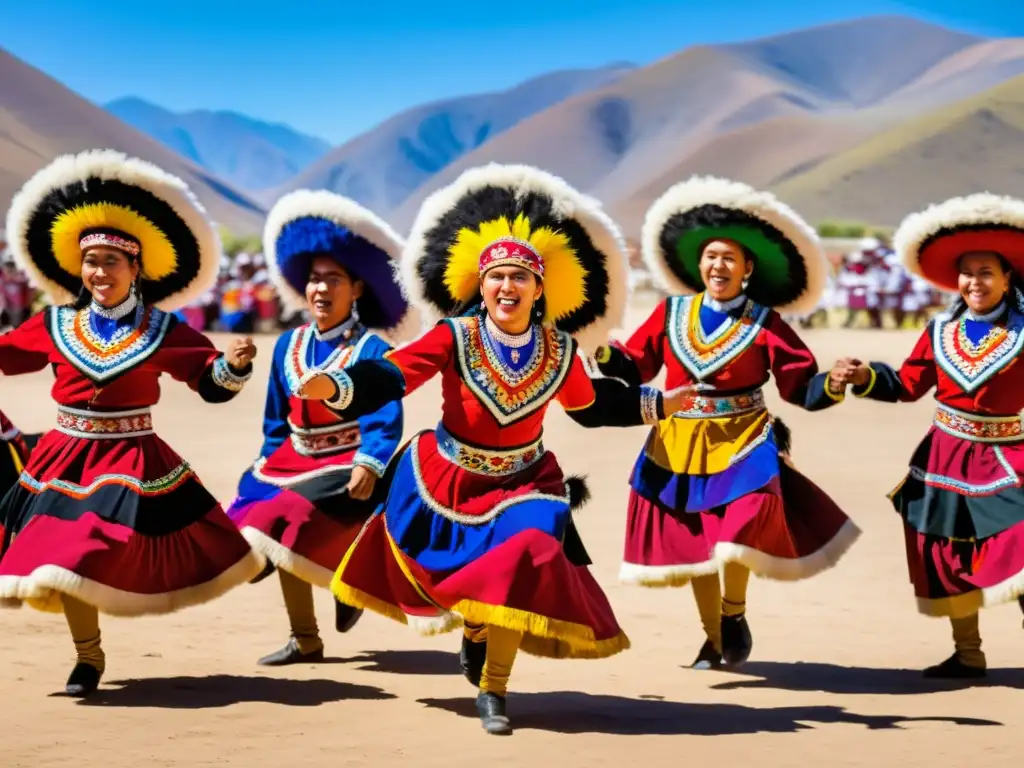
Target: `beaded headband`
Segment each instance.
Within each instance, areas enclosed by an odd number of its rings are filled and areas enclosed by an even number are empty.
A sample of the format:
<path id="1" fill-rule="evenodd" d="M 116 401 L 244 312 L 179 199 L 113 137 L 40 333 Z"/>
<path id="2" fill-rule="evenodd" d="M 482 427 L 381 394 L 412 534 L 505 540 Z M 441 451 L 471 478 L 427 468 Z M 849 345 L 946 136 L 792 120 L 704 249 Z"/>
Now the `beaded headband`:
<path id="1" fill-rule="evenodd" d="M 140 256 L 141 250 L 141 246 L 139 242 L 133 239 L 110 232 L 93 232 L 85 235 L 81 238 L 79 244 L 82 251 L 85 251 L 87 248 L 99 246 L 106 246 L 117 249 L 136 257 Z"/>
<path id="2" fill-rule="evenodd" d="M 479 273 L 481 277 L 486 271 L 499 266 L 515 266 L 523 268 L 533 273 L 541 280 L 544 276 L 544 265 L 543 258 L 530 244 L 523 241 L 510 238 L 503 238 L 489 244 L 482 252 L 479 261 Z"/>

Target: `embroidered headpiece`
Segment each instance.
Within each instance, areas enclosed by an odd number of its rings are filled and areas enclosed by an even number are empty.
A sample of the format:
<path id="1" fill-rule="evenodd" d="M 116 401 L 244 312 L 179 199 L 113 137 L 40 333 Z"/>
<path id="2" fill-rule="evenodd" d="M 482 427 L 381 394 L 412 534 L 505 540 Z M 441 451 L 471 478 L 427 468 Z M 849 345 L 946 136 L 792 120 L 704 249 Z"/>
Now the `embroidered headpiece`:
<path id="1" fill-rule="evenodd" d="M 94 229 L 84 231 L 80 239 L 79 245 L 82 252 L 91 247 L 105 246 L 120 250 L 138 259 L 141 253 L 141 244 L 139 240 L 121 231 L 112 229 Z"/>
<path id="2" fill-rule="evenodd" d="M 501 266 L 515 266 L 523 268 L 535 274 L 542 281 L 544 277 L 544 261 L 542 256 L 533 246 L 526 242 L 511 238 L 501 238 L 489 244 L 482 252 L 479 259 L 479 275 L 482 276 L 490 269 Z"/>

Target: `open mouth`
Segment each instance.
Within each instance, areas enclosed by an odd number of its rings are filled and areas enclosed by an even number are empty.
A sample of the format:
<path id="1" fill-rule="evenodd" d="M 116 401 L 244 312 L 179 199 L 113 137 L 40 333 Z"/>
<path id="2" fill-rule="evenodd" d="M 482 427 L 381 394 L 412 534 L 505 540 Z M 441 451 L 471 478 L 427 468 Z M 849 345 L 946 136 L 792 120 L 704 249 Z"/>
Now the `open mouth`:
<path id="1" fill-rule="evenodd" d="M 318 312 L 329 312 L 332 306 L 332 302 L 328 300 L 316 299 L 318 300 L 314 300 L 313 305 L 314 310 Z"/>
<path id="2" fill-rule="evenodd" d="M 520 300 L 517 298 L 513 298 L 499 297 L 497 303 L 499 307 L 514 308 L 520 304 Z"/>
<path id="3" fill-rule="evenodd" d="M 728 286 L 729 282 L 729 278 L 727 277 L 712 275 L 709 279 L 709 283 L 714 286 L 719 288 L 723 288 Z"/>

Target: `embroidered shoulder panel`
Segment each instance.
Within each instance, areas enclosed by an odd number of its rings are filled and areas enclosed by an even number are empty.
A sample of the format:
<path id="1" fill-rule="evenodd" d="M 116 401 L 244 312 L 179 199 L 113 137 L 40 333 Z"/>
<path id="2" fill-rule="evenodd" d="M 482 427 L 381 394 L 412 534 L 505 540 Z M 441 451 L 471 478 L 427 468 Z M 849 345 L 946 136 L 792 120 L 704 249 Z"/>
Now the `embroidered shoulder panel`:
<path id="1" fill-rule="evenodd" d="M 48 331 L 58 350 L 67 361 L 84 375 L 97 384 L 108 382 L 143 363 L 159 349 L 171 325 L 174 316 L 154 307 L 146 308 L 140 327 L 124 326 L 108 341 L 94 331 L 90 322 L 88 307 L 78 310 L 72 307 L 49 307 L 47 321 Z"/>
<path id="2" fill-rule="evenodd" d="M 348 343 L 342 343 L 319 365 L 312 366 L 308 364 L 310 346 L 315 338 L 315 329 L 311 323 L 292 330 L 283 361 L 285 377 L 290 394 L 297 391 L 304 377 L 314 371 L 325 373 L 342 369 L 356 362 L 363 347 L 372 334 L 368 331 Z"/>
<path id="3" fill-rule="evenodd" d="M 468 388 L 500 425 L 506 426 L 528 416 L 544 406 L 554 397 L 569 372 L 573 357 L 571 336 L 552 328 L 539 329 L 540 335 L 529 360 L 518 372 L 506 365 L 487 334 L 482 332 L 479 317 L 448 319 L 454 334 L 462 378 Z"/>
<path id="4" fill-rule="evenodd" d="M 937 365 L 948 376 L 966 393 L 972 393 L 991 379 L 1018 357 L 1024 347 L 1024 316 L 1012 309 L 1006 326 L 993 325 L 990 331 L 976 344 L 969 339 L 965 329 L 964 316 L 955 319 L 937 318 L 933 326 L 932 346 Z"/>
<path id="5" fill-rule="evenodd" d="M 748 349 L 758 336 L 769 316 L 770 309 L 749 300 L 745 304 L 742 314 L 736 319 L 728 318 L 711 334 L 705 334 L 700 321 L 701 294 L 687 296 L 669 297 L 666 316 L 666 335 L 674 355 L 683 367 L 699 382 L 726 367 Z"/>

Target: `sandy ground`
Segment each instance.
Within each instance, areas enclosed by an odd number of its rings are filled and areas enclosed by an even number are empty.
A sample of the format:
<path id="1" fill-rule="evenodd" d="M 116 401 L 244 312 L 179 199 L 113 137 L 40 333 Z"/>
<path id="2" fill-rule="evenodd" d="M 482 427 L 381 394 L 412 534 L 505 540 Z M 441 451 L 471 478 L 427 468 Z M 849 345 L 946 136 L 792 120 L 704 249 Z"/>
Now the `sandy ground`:
<path id="1" fill-rule="evenodd" d="M 624 765 L 627 760 L 657 766 L 739 761 L 755 766 L 926 765 L 941 756 L 947 764 L 1018 765 L 1016 729 L 1024 725 L 1020 693 L 1024 670 L 1015 667 L 1022 640 L 1021 616 L 1016 603 L 985 612 L 982 625 L 991 673 L 985 685 L 962 688 L 920 680 L 918 668 L 942 660 L 952 650 L 947 623 L 917 615 L 904 564 L 900 529 L 884 495 L 902 477 L 910 452 L 929 424 L 931 401 L 896 406 L 851 400 L 823 414 L 806 414 L 780 402 L 771 388 L 771 404 L 793 427 L 795 463 L 848 509 L 865 534 L 839 567 L 801 584 L 752 581 L 747 609 L 755 639 L 753 657 L 740 674 L 688 670 L 702 638 L 689 589 L 653 590 L 617 585 L 628 471 L 645 436 L 644 428 L 595 432 L 580 429 L 555 407 L 549 415 L 546 441 L 567 471 L 587 471 L 595 498 L 578 519 L 582 533 L 633 649 L 606 661 L 555 661 L 519 656 L 508 707 L 517 731 L 510 739 L 489 738 L 474 719 L 473 691 L 460 676 L 457 663 L 458 633 L 426 639 L 387 619 L 368 614 L 350 634 L 337 635 L 328 593 L 317 594 L 329 662 L 267 671 L 253 662 L 287 640 L 286 620 L 276 580 L 239 588 L 218 601 L 166 617 L 102 621 L 108 668 L 102 689 L 85 704 L 59 696 L 74 659 L 63 618 L 25 610 L 0 612 L 1 766 L 321 766 L 477 766 L 483 758 L 502 765 Z M 257 375 L 240 397 L 226 406 L 207 405 L 180 383 L 168 380 L 156 415 L 157 431 L 193 463 L 209 486 L 227 505 L 239 474 L 258 451 L 262 402 L 272 339 L 262 342 Z M 913 333 L 819 330 L 804 334 L 824 367 L 842 353 L 898 363 L 913 344 Z M 0 403 L 25 431 L 50 426 L 55 408 L 46 396 L 50 373 L 3 380 Z M 438 389 L 430 384 L 407 402 L 407 432 L 434 424 L 439 414 Z M 635 310 L 627 328 L 640 323 L 644 310 Z"/>

